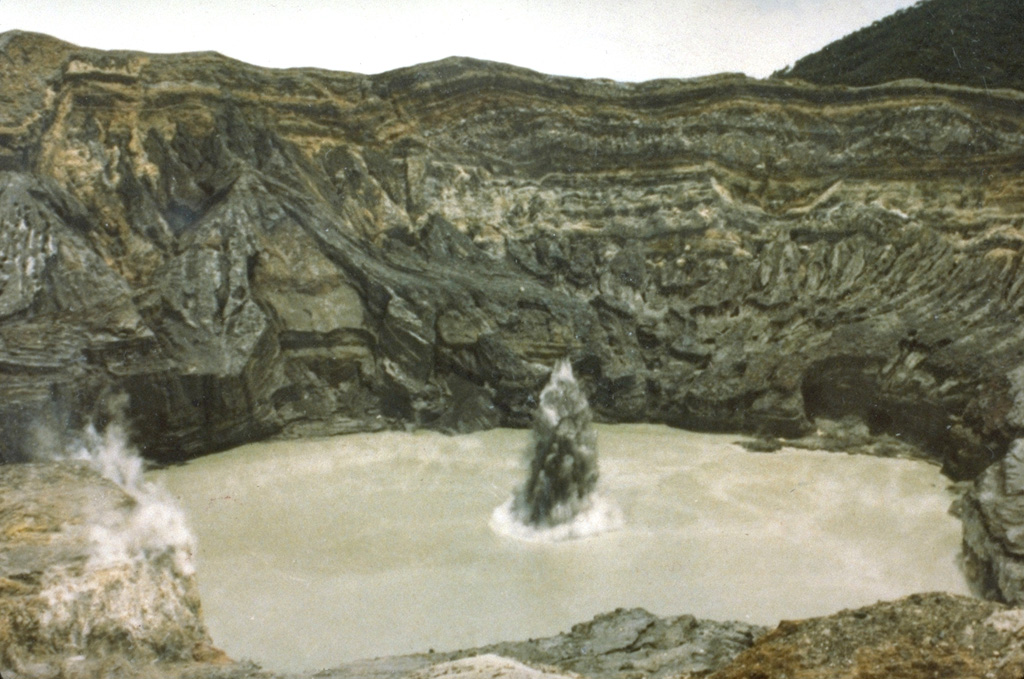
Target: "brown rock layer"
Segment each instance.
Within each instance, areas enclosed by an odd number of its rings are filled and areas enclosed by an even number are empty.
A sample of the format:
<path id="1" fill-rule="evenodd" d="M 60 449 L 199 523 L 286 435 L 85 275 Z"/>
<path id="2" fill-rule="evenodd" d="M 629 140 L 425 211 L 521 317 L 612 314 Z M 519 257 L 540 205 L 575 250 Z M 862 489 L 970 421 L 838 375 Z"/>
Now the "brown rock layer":
<path id="1" fill-rule="evenodd" d="M 729 665 L 708 676 L 718 679 L 788 678 L 793 679 L 900 678 L 913 679 L 929 677 L 1014 679 L 1024 673 L 1024 646 L 1021 642 L 1024 618 L 1020 610 L 1005 610 L 991 603 L 942 594 L 920 594 L 893 602 L 887 602 L 822 618 L 782 623 Z"/>

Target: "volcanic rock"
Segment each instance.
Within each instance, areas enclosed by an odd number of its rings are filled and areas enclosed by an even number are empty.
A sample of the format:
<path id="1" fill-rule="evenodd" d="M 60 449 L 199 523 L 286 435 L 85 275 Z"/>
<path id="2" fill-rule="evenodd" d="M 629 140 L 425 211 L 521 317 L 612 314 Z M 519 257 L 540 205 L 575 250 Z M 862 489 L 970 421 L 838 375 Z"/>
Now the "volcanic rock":
<path id="1" fill-rule="evenodd" d="M 819 419 L 854 418 L 874 434 L 909 442 L 962 478 L 974 477 L 1024 431 L 1010 413 L 1020 387 L 1008 375 L 1023 363 L 1024 246 L 1024 93 L 909 82 L 858 89 L 729 76 L 632 84 L 559 78 L 493 63 L 456 58 L 370 76 L 302 69 L 278 71 L 249 66 L 215 54 L 165 55 L 87 50 L 36 34 L 14 32 L 0 36 L 0 426 L 7 460 L 24 459 L 30 432 L 42 421 L 56 429 L 78 430 L 108 395 L 126 394 L 133 437 L 151 460 L 180 459 L 269 435 L 298 436 L 415 425 L 451 431 L 529 424 L 536 394 L 555 359 L 568 356 L 600 421 L 639 421 L 790 437 L 814 433 Z"/>
<path id="2" fill-rule="evenodd" d="M 125 526 L 139 526 L 138 503 L 129 495 L 82 462 L 0 465 L 0 619 L 0 664 L 5 676 L 53 676 L 57 670 L 74 677 L 110 672 L 112 664 L 188 663 L 198 659 L 209 661 L 218 657 L 203 623 L 195 578 L 170 551 L 159 548 L 145 535 L 138 535 L 129 550 Z"/>
<path id="3" fill-rule="evenodd" d="M 994 599 L 1011 603 L 1018 606 L 1024 605 L 1024 473 L 1024 441 L 1016 440 L 1005 458 L 989 467 L 975 482 L 963 499 L 961 507 L 961 518 L 964 528 L 963 548 L 968 574 L 981 594 Z"/>
<path id="4" fill-rule="evenodd" d="M 892 602 L 885 602 L 820 618 L 797 621 L 785 621 L 724 668 L 707 676 L 714 679 L 749 679 L 753 677 L 803 679 L 826 677 L 831 679 L 899 677 L 909 679 L 939 677 L 1012 679 L 1024 673 L 1024 644 L 1020 641 L 1024 627 L 1024 614 L 1019 610 L 1007 610 L 997 604 L 946 594 L 917 594 Z"/>
<path id="5" fill-rule="evenodd" d="M 393 679 L 450 675 L 455 671 L 498 665 L 534 676 L 540 672 L 556 672 L 600 679 L 638 679 L 642 677 L 740 679 L 789 677 L 793 679 L 896 677 L 906 679 L 967 678 L 1017 679 L 1024 669 L 1024 612 L 991 602 L 938 592 L 911 596 L 817 618 L 783 622 L 771 631 L 737 623 L 715 623 L 686 617 L 659 618 L 639 609 L 614 611 L 577 626 L 569 633 L 527 642 L 503 644 L 449 654 L 406 656 L 359 662 L 316 675 L 328 679 Z"/>
<path id="6" fill-rule="evenodd" d="M 550 637 L 518 642 L 509 642 L 446 653 L 421 654 L 355 662 L 318 675 L 330 679 L 395 679 L 406 676 L 418 678 L 453 673 L 457 668 L 468 673 L 474 664 L 489 665 L 499 659 L 515 661 L 517 669 L 530 668 L 534 671 L 558 672 L 598 679 L 625 679 L 642 676 L 655 678 L 676 676 L 689 673 L 705 674 L 725 666 L 766 632 L 766 628 L 739 622 L 720 622 L 696 619 L 692 616 L 658 617 L 642 609 L 618 609 L 576 625 L 570 631 Z"/>

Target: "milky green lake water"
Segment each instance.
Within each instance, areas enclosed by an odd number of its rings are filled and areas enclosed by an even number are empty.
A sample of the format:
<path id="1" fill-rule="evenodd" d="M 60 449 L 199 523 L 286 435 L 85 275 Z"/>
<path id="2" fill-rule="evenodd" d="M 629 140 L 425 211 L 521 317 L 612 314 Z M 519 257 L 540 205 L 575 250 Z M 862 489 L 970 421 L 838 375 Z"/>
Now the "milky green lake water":
<path id="1" fill-rule="evenodd" d="M 639 606 L 661 615 L 685 614 L 766 624 L 829 613 L 921 591 L 970 592 L 958 565 L 961 524 L 947 512 L 952 497 L 938 468 L 921 462 L 785 449 L 773 454 L 748 453 L 734 443 L 736 436 L 698 434 L 649 425 L 598 426 L 602 499 L 621 513 L 621 528 L 582 539 L 564 541 L 520 540 L 492 528 L 492 514 L 511 494 L 524 474 L 529 431 L 498 430 L 452 438 L 433 433 L 381 433 L 250 445 L 150 474 L 178 498 L 198 539 L 197 569 L 205 616 L 215 643 L 236 659 L 249 658 L 272 670 L 304 670 L 334 666 L 358 658 L 465 647 L 554 634 L 613 608 Z"/>

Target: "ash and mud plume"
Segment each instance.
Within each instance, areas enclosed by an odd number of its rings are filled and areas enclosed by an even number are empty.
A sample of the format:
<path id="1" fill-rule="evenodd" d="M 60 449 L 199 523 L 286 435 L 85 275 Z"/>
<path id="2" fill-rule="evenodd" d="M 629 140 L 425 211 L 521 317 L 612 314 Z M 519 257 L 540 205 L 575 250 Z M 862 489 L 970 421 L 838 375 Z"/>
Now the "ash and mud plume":
<path id="1" fill-rule="evenodd" d="M 533 428 L 533 453 L 526 482 L 517 494 L 512 511 L 525 523 L 535 526 L 549 526 L 569 522 L 588 506 L 599 477 L 597 457 L 596 435 L 591 425 L 592 417 L 586 397 L 573 375 L 571 363 L 561 359 L 554 367 L 549 381 L 541 393 Z"/>

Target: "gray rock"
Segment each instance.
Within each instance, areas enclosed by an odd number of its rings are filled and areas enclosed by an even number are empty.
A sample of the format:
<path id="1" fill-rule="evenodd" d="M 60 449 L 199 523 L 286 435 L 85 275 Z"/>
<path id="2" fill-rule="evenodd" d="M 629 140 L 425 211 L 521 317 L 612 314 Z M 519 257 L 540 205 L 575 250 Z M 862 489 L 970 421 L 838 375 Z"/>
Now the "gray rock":
<path id="1" fill-rule="evenodd" d="M 43 36 L 17 32 L 3 35 L 0 155 L 0 425 L 7 460 L 24 457 L 32 429 L 41 422 L 65 430 L 97 418 L 108 395 L 127 394 L 133 434 L 151 459 L 176 460 L 253 439 L 415 426 L 462 432 L 479 426 L 528 426 L 537 390 L 555 359 L 570 358 L 598 418 L 796 438 L 815 431 L 815 420 L 852 418 L 941 462 L 952 477 L 973 478 L 1024 431 L 1018 407 L 1022 341 L 1021 186 L 1015 179 L 1024 147 L 1020 94 L 913 83 L 857 90 L 727 76 L 633 84 L 557 78 L 498 64 L 456 58 L 374 76 L 252 67 L 214 55 L 150 55 L 82 49 Z"/>
<path id="2" fill-rule="evenodd" d="M 1018 606 L 1024 605 L 1024 473 L 1024 440 L 1017 439 L 1004 458 L 990 466 L 976 481 L 965 495 L 961 504 L 961 514 L 965 562 L 968 574 L 981 595 Z"/>
<path id="3" fill-rule="evenodd" d="M 743 623 L 700 620 L 690 616 L 660 618 L 642 609 L 618 609 L 574 626 L 571 631 L 550 637 L 518 642 L 508 642 L 454 652 L 424 654 L 362 661 L 330 670 L 317 675 L 332 679 L 345 679 L 357 677 L 376 677 L 380 679 L 396 679 L 431 666 L 442 666 L 455 660 L 491 655 L 515 660 L 532 667 L 551 668 L 595 679 L 624 679 L 641 676 L 654 677 L 686 676 L 690 673 L 701 675 L 724 667 L 765 633 L 768 629 Z"/>

